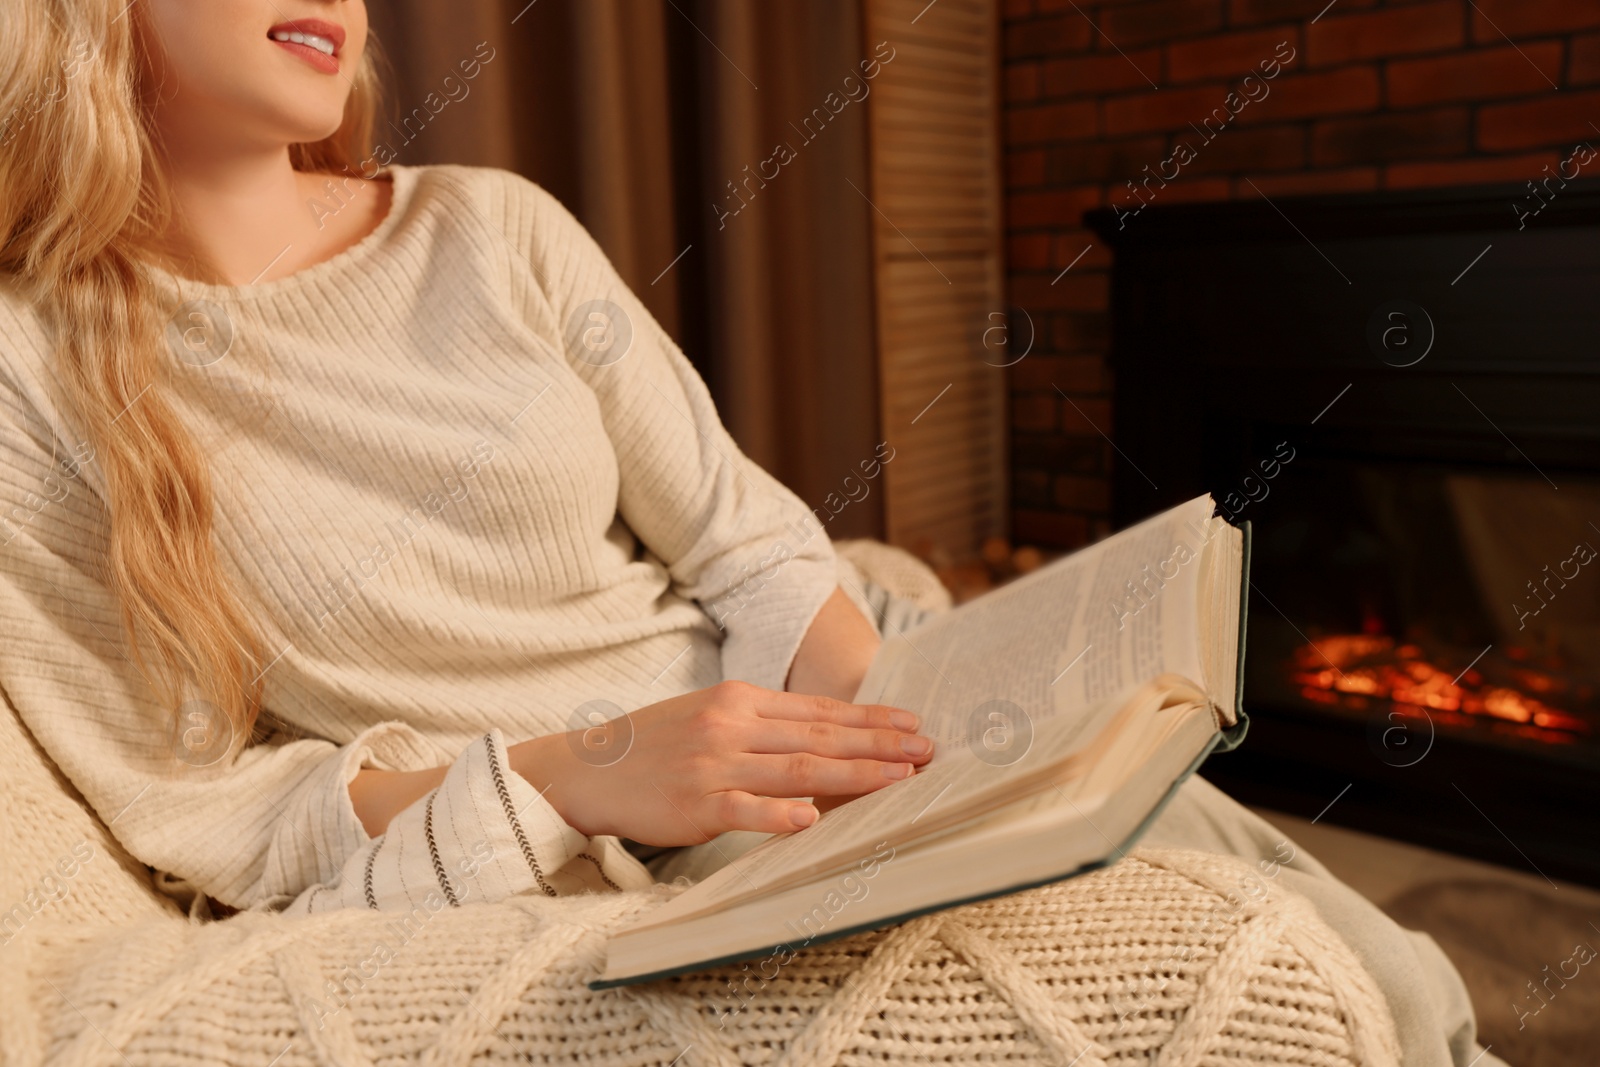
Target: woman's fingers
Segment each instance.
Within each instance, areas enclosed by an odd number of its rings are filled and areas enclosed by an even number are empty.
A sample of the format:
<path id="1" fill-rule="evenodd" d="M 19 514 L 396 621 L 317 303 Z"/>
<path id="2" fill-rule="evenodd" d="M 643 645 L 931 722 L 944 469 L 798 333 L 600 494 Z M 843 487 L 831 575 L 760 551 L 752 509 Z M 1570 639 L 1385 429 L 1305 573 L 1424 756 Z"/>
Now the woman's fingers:
<path id="1" fill-rule="evenodd" d="M 733 830 L 746 830 L 764 833 L 791 833 L 811 825 L 819 816 L 817 809 L 807 801 L 755 795 L 741 790 L 728 790 L 707 796 L 704 803 L 709 809 L 708 820 L 718 827 L 717 833 Z"/>
<path id="2" fill-rule="evenodd" d="M 756 714 L 764 718 L 808 722 L 814 721 L 848 727 L 915 731 L 920 724 L 918 717 L 910 711 L 883 705 L 854 704 L 822 696 L 774 691 L 761 691 L 753 703 Z"/>
<path id="3" fill-rule="evenodd" d="M 728 767 L 729 786 L 757 795 L 781 797 L 855 795 L 868 793 L 910 776 L 916 770 L 910 762 L 889 762 L 867 759 L 834 759 L 801 752 L 777 755 L 749 755 L 730 760 Z"/>
<path id="4" fill-rule="evenodd" d="M 932 742 L 917 733 L 918 717 L 902 709 L 776 691 L 729 680 L 704 690 L 666 700 L 631 713 L 641 744 L 635 744 L 634 757 L 618 764 L 636 784 L 660 782 L 661 797 L 651 797 L 652 790 L 633 790 L 634 800 L 623 799 L 614 772 L 600 780 L 585 764 L 573 778 L 603 814 L 590 824 L 650 844 L 696 844 L 732 829 L 777 834 L 802 830 L 820 818 L 819 809 L 806 798 L 863 795 L 908 777 L 932 757 Z"/>
<path id="5" fill-rule="evenodd" d="M 779 754 L 805 752 L 836 759 L 867 759 L 891 762 L 927 762 L 933 751 L 933 741 L 919 734 L 886 729 L 853 728 L 828 722 L 780 720 L 756 720 L 751 729 L 746 751 L 761 754 Z"/>

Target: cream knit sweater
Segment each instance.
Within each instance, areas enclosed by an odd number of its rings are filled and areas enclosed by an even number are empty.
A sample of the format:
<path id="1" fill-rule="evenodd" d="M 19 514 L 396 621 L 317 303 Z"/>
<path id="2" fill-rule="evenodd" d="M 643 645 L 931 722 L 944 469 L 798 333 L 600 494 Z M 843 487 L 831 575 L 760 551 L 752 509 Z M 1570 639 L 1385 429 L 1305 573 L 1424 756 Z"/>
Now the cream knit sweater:
<path id="1" fill-rule="evenodd" d="M 135 857 L 236 907 L 287 902 L 359 861 L 369 876 L 424 871 L 431 891 L 471 870 L 485 896 L 571 885 L 649 878 L 611 839 L 587 840 L 503 763 L 503 743 L 575 727 L 731 677 L 781 689 L 798 642 L 837 581 L 832 547 L 806 506 L 741 453 L 719 422 L 705 385 L 574 217 L 543 189 L 506 171 L 455 166 L 392 167 L 393 206 L 374 232 L 334 258 L 284 278 L 248 287 L 212 286 L 155 274 L 170 303 L 173 401 L 209 456 L 218 493 L 217 538 L 226 565 L 258 599 L 275 657 L 265 674 L 265 714 L 275 736 L 235 754 L 206 704 L 160 707 L 131 665 L 104 572 L 107 520 L 102 476 L 57 389 L 48 325 L 13 292 L 0 287 L 0 686 L 44 748 Z M 354 816 L 346 783 L 363 764 L 407 771 L 453 763 L 452 787 L 397 820 L 412 828 L 379 851 Z"/>

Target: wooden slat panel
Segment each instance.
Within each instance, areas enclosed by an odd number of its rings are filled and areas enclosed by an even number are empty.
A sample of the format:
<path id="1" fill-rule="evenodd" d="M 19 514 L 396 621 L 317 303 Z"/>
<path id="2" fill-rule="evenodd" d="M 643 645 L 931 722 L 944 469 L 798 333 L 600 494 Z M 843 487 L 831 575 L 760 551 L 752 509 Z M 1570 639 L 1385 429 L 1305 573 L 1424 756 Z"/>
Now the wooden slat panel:
<path id="1" fill-rule="evenodd" d="M 961 557 L 975 551 L 984 537 L 1007 532 L 1004 372 L 984 361 L 983 332 L 1004 309 L 999 134 L 998 0 L 864 0 L 867 41 L 892 43 L 896 57 L 883 67 L 868 98 L 881 418 L 885 436 L 897 451 L 884 473 L 887 537 L 910 548 L 928 540 Z"/>

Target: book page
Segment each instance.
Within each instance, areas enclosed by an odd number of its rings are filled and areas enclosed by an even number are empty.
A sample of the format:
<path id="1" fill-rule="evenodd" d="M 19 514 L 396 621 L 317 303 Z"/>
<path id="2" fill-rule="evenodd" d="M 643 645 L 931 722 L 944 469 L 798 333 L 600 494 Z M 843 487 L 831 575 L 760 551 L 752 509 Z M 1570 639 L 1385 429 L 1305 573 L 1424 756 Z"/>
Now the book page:
<path id="1" fill-rule="evenodd" d="M 923 717 L 923 733 L 943 743 L 999 743 L 1006 729 L 1025 731 L 1052 717 L 1080 718 L 1083 729 L 1095 727 L 1085 708 L 1118 704 L 1150 678 L 1169 672 L 1201 683 L 1204 675 L 1197 632 L 1201 550 L 1216 533 L 1210 497 L 1202 497 L 1133 527 L 885 642 L 856 695 L 856 703 L 879 703 L 908 708 Z"/>
<path id="2" fill-rule="evenodd" d="M 1243 578 L 1243 532 L 1229 525 L 1208 546 L 1208 568 L 1200 589 L 1201 604 L 1209 606 L 1208 618 L 1201 632 L 1203 657 L 1207 665 L 1204 681 L 1222 726 L 1231 726 L 1237 721 L 1239 677 L 1241 651 L 1238 633 L 1242 603 L 1241 585 Z"/>

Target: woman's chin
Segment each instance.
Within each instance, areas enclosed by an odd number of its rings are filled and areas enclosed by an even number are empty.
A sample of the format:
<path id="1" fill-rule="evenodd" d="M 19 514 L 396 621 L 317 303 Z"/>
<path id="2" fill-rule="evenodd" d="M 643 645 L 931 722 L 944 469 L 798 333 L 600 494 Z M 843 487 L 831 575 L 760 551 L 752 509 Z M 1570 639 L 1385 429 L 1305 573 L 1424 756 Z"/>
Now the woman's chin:
<path id="1" fill-rule="evenodd" d="M 324 93 L 310 94 L 291 100 L 278 99 L 261 102 L 259 128 L 270 130 L 286 144 L 310 144 L 322 141 L 334 135 L 344 122 L 347 93 L 341 92 L 334 99 Z"/>
<path id="2" fill-rule="evenodd" d="M 343 123 L 343 112 L 342 107 L 338 114 L 330 119 L 324 115 L 320 116 L 314 121 L 302 121 L 292 124 L 293 135 L 287 143 L 294 144 L 313 144 L 327 139 L 335 134 Z"/>

